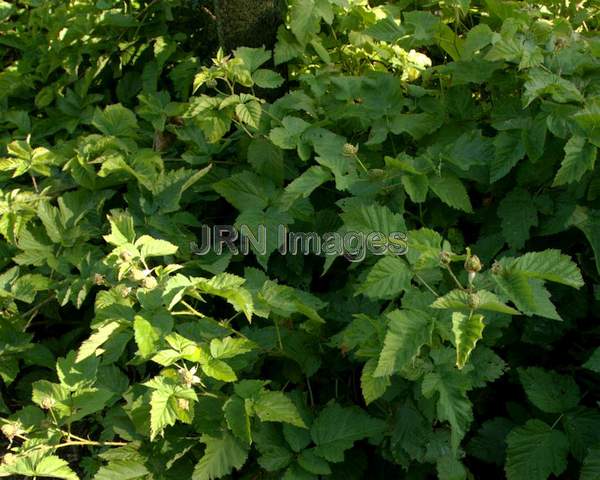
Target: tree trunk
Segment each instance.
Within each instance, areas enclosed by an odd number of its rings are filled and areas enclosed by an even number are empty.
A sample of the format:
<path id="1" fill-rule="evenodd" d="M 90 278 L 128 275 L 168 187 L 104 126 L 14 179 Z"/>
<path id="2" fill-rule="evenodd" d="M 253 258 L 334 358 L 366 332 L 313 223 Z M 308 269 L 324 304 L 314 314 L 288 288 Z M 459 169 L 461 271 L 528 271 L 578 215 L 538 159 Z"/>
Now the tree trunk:
<path id="1" fill-rule="evenodd" d="M 284 10 L 281 0 L 213 0 L 219 38 L 220 45 L 228 52 L 240 46 L 257 47 L 264 46 L 269 49 L 273 47 L 275 43 L 277 29 L 282 20 Z"/>

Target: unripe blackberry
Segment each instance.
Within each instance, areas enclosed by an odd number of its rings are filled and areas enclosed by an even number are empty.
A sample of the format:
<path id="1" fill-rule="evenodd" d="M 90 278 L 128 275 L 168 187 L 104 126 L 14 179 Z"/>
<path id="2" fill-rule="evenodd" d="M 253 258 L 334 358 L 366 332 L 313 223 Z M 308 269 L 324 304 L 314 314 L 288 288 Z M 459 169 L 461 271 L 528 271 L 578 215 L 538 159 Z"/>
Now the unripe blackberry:
<path id="1" fill-rule="evenodd" d="M 353 145 L 349 143 L 345 143 L 342 149 L 342 151 L 343 155 L 348 156 L 355 156 L 358 152 L 359 149 L 358 146 Z"/>
<path id="2" fill-rule="evenodd" d="M 464 267 L 467 272 L 472 273 L 478 273 L 482 268 L 482 264 L 480 260 L 477 255 L 469 255 L 464 264 Z"/>
<path id="3" fill-rule="evenodd" d="M 450 253 L 445 251 L 441 251 L 439 255 L 439 260 L 442 265 L 449 265 L 451 262 L 451 257 Z"/>

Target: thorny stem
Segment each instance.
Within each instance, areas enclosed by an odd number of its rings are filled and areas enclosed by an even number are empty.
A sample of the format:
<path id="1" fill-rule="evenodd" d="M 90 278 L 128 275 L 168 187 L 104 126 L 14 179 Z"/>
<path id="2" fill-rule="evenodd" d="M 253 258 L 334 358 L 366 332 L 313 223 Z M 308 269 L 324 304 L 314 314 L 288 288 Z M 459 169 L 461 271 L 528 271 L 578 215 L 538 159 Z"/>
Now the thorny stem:
<path id="1" fill-rule="evenodd" d="M 33 319 L 41 307 L 55 299 L 55 295 L 51 294 L 50 296 L 40 302 L 39 303 L 22 314 L 22 317 L 26 317 L 30 316 L 30 317 L 23 329 L 23 331 L 27 330 L 31 323 Z"/>
<path id="2" fill-rule="evenodd" d="M 451 276 L 458 287 L 458 288 L 462 290 L 466 290 L 456 276 L 449 265 L 445 265 L 445 267 Z"/>
<path id="3" fill-rule="evenodd" d="M 417 273 L 415 271 L 414 274 L 421 283 L 432 293 L 437 297 L 439 297 L 439 293 L 438 295 L 435 290 Z"/>
<path id="4" fill-rule="evenodd" d="M 314 408 L 315 404 L 314 403 L 314 399 L 311 385 L 310 380 L 308 376 L 306 376 L 307 388 L 308 389 L 310 402 L 311 408 Z"/>

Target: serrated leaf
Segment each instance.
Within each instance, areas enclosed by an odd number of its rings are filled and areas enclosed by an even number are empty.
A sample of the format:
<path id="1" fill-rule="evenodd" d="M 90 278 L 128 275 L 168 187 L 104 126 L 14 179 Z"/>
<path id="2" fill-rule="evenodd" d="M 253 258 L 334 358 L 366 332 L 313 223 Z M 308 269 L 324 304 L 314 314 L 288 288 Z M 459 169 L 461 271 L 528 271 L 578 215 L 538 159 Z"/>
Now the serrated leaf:
<path id="1" fill-rule="evenodd" d="M 120 480 L 136 480 L 144 478 L 150 473 L 146 466 L 136 458 L 130 459 L 118 459 L 112 460 L 106 465 L 101 466 L 93 478 L 95 480 L 114 480 L 117 478 Z"/>
<path id="2" fill-rule="evenodd" d="M 274 71 L 267 69 L 257 69 L 252 75 L 252 79 L 256 85 L 262 88 L 278 88 L 283 84 L 284 80 L 282 76 L 278 73 Z"/>
<path id="3" fill-rule="evenodd" d="M 572 136 L 564 147 L 565 155 L 560 168 L 556 174 L 553 184 L 554 187 L 579 181 L 586 172 L 593 169 L 597 155 L 597 147 L 588 142 L 584 137 L 576 136 Z"/>
<path id="4" fill-rule="evenodd" d="M 485 421 L 478 430 L 477 434 L 469 441 L 467 448 L 467 452 L 475 457 L 488 463 L 492 463 L 501 466 L 504 464 L 506 447 L 505 440 L 507 435 L 515 426 L 514 422 L 504 417 L 498 417 Z"/>
<path id="5" fill-rule="evenodd" d="M 588 454 L 584 460 L 581 470 L 579 480 L 600 480 L 600 447 L 591 448 Z"/>
<path id="6" fill-rule="evenodd" d="M 536 278 L 566 285 L 576 288 L 581 287 L 584 283 L 579 269 L 569 256 L 561 253 L 558 249 L 549 249 L 539 252 L 530 252 L 515 259 L 511 262 L 506 264 L 507 268 L 518 272 L 530 278 Z"/>
<path id="7" fill-rule="evenodd" d="M 388 329 L 374 375 L 378 377 L 389 375 L 396 373 L 415 358 L 419 353 L 422 346 L 429 343 L 431 338 L 431 334 L 432 316 L 420 311 L 406 310 L 395 310 L 387 315 L 389 322 Z"/>
<path id="8" fill-rule="evenodd" d="M 596 408 L 589 408 L 580 406 L 564 414 L 561 420 L 564 430 L 569 440 L 570 450 L 574 457 L 579 461 L 583 461 L 589 449 L 593 446 L 600 444 L 600 410 Z"/>
<path id="9" fill-rule="evenodd" d="M 383 421 L 371 417 L 365 412 L 356 407 L 342 407 L 335 403 L 331 403 L 323 409 L 314 422 L 311 429 L 311 435 L 316 446 L 314 450 L 316 454 L 331 462 L 339 462 L 344 460 L 344 451 L 350 449 L 356 441 L 381 434 L 385 426 Z"/>
<path id="10" fill-rule="evenodd" d="M 97 110 L 94 114 L 92 122 L 93 126 L 95 127 L 105 135 L 120 137 L 134 137 L 137 135 L 138 127 L 136 116 L 132 111 L 124 107 L 120 104 L 108 105 L 103 111 Z"/>
<path id="11" fill-rule="evenodd" d="M 537 367 L 519 369 L 519 376 L 524 389 L 529 399 L 536 407 L 545 412 L 550 413 L 563 413 L 577 405 L 580 399 L 580 393 L 577 385 L 573 378 L 553 372 L 549 372 Z"/>
<path id="12" fill-rule="evenodd" d="M 597 347 L 592 354 L 588 359 L 583 365 L 583 367 L 589 370 L 593 371 L 597 373 L 600 373 L 600 347 Z"/>
<path id="13" fill-rule="evenodd" d="M 424 376 L 422 383 L 422 391 L 424 396 L 429 398 L 437 393 L 437 414 L 439 419 L 443 421 L 448 421 L 452 429 L 451 434 L 451 441 L 453 449 L 456 450 L 465 434 L 473 418 L 472 407 L 466 393 L 466 387 L 462 378 L 452 372 L 448 372 L 444 374 L 436 373 L 429 373 Z"/>
<path id="14" fill-rule="evenodd" d="M 164 377 L 155 377 L 143 385 L 153 389 L 150 400 L 150 439 L 154 440 L 158 435 L 162 435 L 165 427 L 174 425 L 177 420 L 187 423 L 191 423 L 193 416 L 193 402 L 197 401 L 197 396 L 193 389 L 183 386 L 168 378 Z"/>
<path id="15" fill-rule="evenodd" d="M 470 213 L 473 211 L 471 203 L 466 189 L 462 182 L 457 177 L 447 174 L 443 176 L 433 176 L 429 178 L 429 187 L 441 201 L 454 208 Z"/>
<path id="16" fill-rule="evenodd" d="M 537 209 L 530 194 L 525 190 L 518 188 L 508 193 L 502 200 L 498 207 L 498 215 L 501 219 L 502 232 L 508 244 L 515 249 L 521 249 L 529 238 L 531 228 L 538 225 Z"/>
<path id="17" fill-rule="evenodd" d="M 305 44 L 311 37 L 319 32 L 321 19 L 324 18 L 330 23 L 332 19 L 333 15 L 329 2 L 325 0 L 294 0 L 291 4 L 290 18 L 291 16 L 290 26 L 291 30 L 297 39 L 301 44 Z"/>
<path id="18" fill-rule="evenodd" d="M 412 273 L 404 260 L 397 257 L 389 256 L 385 256 L 379 260 L 369 271 L 365 280 L 358 288 L 357 294 L 362 293 L 368 297 L 374 299 L 390 299 L 398 296 L 401 292 L 409 289 L 411 284 Z"/>
<path id="19" fill-rule="evenodd" d="M 29 477 L 48 477 L 57 479 L 72 480 L 79 480 L 78 475 L 71 469 L 66 461 L 55 455 L 48 455 L 47 450 L 39 450 L 18 455 L 14 462 L 9 463 L 5 461 L 0 467 L 0 476 L 7 476 L 11 474 L 22 475 Z"/>
<path id="20" fill-rule="evenodd" d="M 456 364 L 459 369 L 463 368 L 467 362 L 478 341 L 483 338 L 483 332 L 485 325 L 483 322 L 483 315 L 471 313 L 467 315 L 457 312 L 453 312 L 452 317 L 452 329 L 454 334 L 456 349 Z"/>
<path id="21" fill-rule="evenodd" d="M 377 358 L 371 358 L 364 364 L 360 380 L 361 384 L 361 390 L 366 404 L 368 405 L 382 396 L 391 384 L 390 376 L 383 376 L 375 377 L 374 374 L 377 367 Z"/>
<path id="22" fill-rule="evenodd" d="M 211 480 L 220 478 L 231 473 L 234 469 L 239 470 L 244 464 L 248 455 L 248 450 L 236 438 L 226 432 L 222 437 L 217 437 L 206 435 L 202 435 L 200 441 L 206 445 L 204 453 L 200 460 L 195 467 L 191 479 L 194 480 Z"/>
<path id="23" fill-rule="evenodd" d="M 201 363 L 201 367 L 204 373 L 210 377 L 220 380 L 224 382 L 233 382 L 237 380 L 237 376 L 235 372 L 231 366 L 227 363 L 223 361 L 216 359 L 210 359 Z"/>
<path id="24" fill-rule="evenodd" d="M 300 198 L 306 198 L 318 187 L 332 178 L 330 172 L 326 169 L 320 166 L 312 166 L 305 171 L 286 186 L 278 201 L 278 205 L 280 205 L 283 210 L 289 209 L 296 200 Z"/>
<path id="25" fill-rule="evenodd" d="M 249 102 L 236 104 L 235 111 L 237 116 L 240 121 L 254 128 L 258 127 L 262 113 L 262 109 L 260 103 L 254 100 L 250 100 Z"/>
<path id="26" fill-rule="evenodd" d="M 457 310 L 463 311 L 478 310 L 484 310 L 513 315 L 519 315 L 520 312 L 506 305 L 498 299 L 496 295 L 486 290 L 479 290 L 475 293 L 470 293 L 462 290 L 454 289 L 445 295 L 437 298 L 431 305 L 433 308 Z"/>
<path id="27" fill-rule="evenodd" d="M 165 240 L 157 239 L 147 235 L 143 235 L 135 241 L 135 246 L 139 248 L 142 258 L 147 258 L 161 256 L 172 255 L 176 253 L 178 249 L 177 246 Z"/>
<path id="28" fill-rule="evenodd" d="M 331 469 L 327 461 L 322 458 L 315 453 L 312 449 L 307 449 L 309 450 L 305 450 L 299 454 L 297 460 L 299 465 L 305 470 L 315 475 L 327 475 L 331 474 Z"/>
<path id="29" fill-rule="evenodd" d="M 251 420 L 246 407 L 246 402 L 241 398 L 235 395 L 235 396 L 230 397 L 223 407 L 226 421 L 229 428 L 237 438 L 247 444 L 252 443 Z"/>
<path id="30" fill-rule="evenodd" d="M 79 362 L 93 355 L 100 355 L 105 352 L 101 348 L 111 337 L 116 330 L 120 327 L 120 323 L 115 321 L 111 321 L 102 326 L 96 331 L 86 340 L 81 345 L 77 353 L 76 361 Z"/>
<path id="31" fill-rule="evenodd" d="M 265 390 L 258 395 L 254 402 L 254 411 L 261 421 L 266 422 L 284 422 L 299 427 L 307 428 L 293 402 L 283 392 L 267 391 Z"/>
<path id="32" fill-rule="evenodd" d="M 507 457 L 505 469 L 508 480 L 547 480 L 551 474 L 560 475 L 565 469 L 567 464 L 566 459 L 568 451 L 568 440 L 561 431 L 551 429 L 547 424 L 539 420 L 529 420 L 524 426 L 516 428 L 507 436 Z"/>

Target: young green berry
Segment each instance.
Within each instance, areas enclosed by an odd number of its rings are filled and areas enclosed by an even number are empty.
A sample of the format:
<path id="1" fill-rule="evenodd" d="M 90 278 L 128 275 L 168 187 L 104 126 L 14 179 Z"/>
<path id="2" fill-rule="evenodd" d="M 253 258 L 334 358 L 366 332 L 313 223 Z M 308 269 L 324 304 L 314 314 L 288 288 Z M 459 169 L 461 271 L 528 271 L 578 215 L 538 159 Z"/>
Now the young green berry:
<path id="1" fill-rule="evenodd" d="M 130 272 L 130 278 L 134 281 L 139 282 L 143 281 L 146 277 L 147 275 L 144 270 L 139 269 L 137 268 L 133 268 Z"/>
<path id="2" fill-rule="evenodd" d="M 345 143 L 342 149 L 342 152 L 344 156 L 355 156 L 358 152 L 359 149 L 357 145 L 356 146 L 349 143 Z"/>
<path id="3" fill-rule="evenodd" d="M 451 262 L 451 256 L 449 252 L 445 251 L 441 251 L 439 255 L 439 260 L 442 265 L 449 265 Z"/>
<path id="4" fill-rule="evenodd" d="M 143 279 L 141 283 L 142 283 L 143 288 L 148 289 L 154 289 L 157 285 L 158 283 L 156 279 L 152 276 L 148 276 Z"/>
<path id="5" fill-rule="evenodd" d="M 470 273 L 478 273 L 482 268 L 482 264 L 480 260 L 477 255 L 469 255 L 465 261 L 464 266 L 465 270 Z"/>
<path id="6" fill-rule="evenodd" d="M 497 261 L 494 261 L 491 267 L 491 270 L 492 274 L 496 275 L 502 273 L 502 268 L 501 264 Z"/>
<path id="7" fill-rule="evenodd" d="M 468 297 L 468 304 L 470 308 L 474 310 L 478 307 L 480 302 L 480 298 L 478 294 L 476 293 L 470 293 Z"/>

